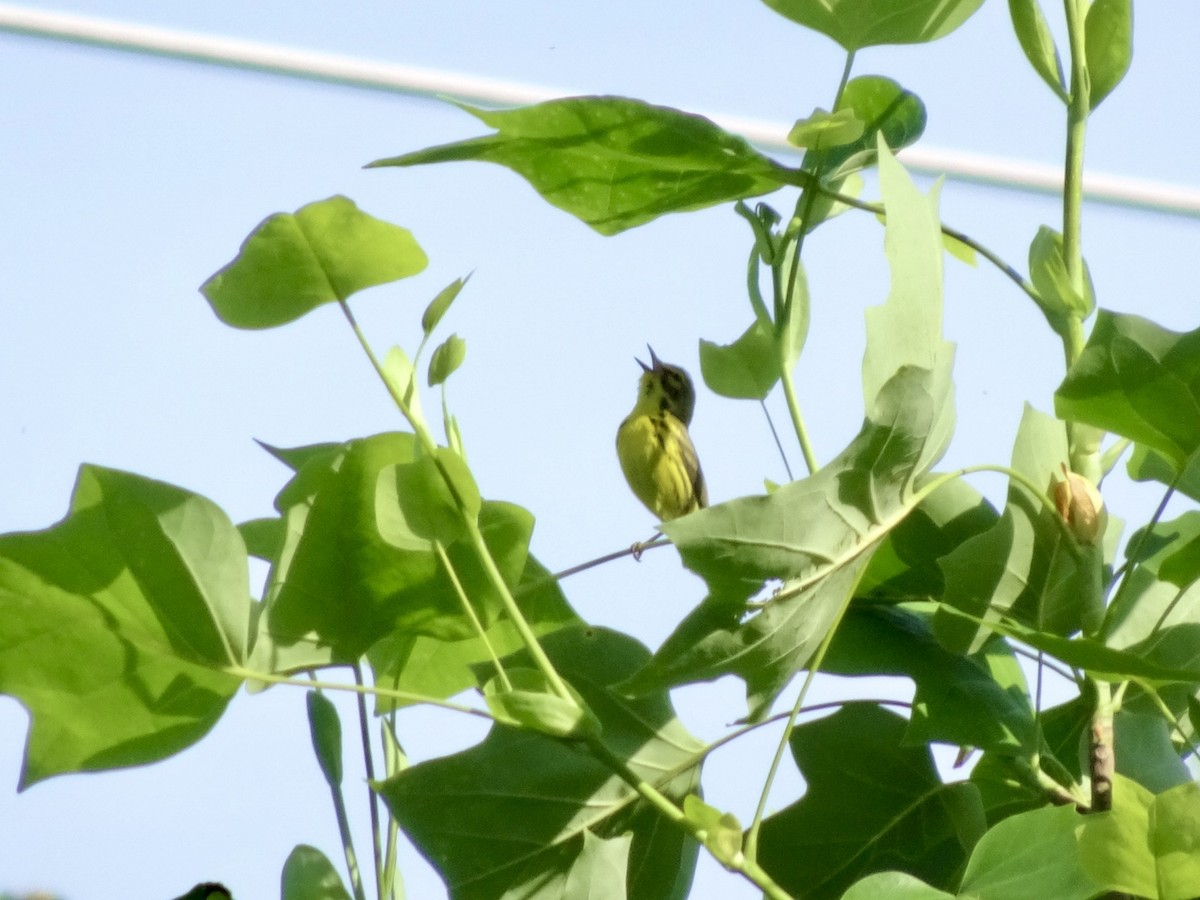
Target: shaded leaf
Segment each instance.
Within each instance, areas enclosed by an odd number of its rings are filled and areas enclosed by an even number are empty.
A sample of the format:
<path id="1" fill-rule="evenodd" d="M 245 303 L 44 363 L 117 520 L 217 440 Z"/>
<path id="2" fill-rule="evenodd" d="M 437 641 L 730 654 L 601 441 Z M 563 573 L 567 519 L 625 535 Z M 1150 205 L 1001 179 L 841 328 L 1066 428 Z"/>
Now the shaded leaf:
<path id="1" fill-rule="evenodd" d="M 986 622 L 1005 614 L 1040 630 L 1066 635 L 1081 629 L 1092 630 L 1100 624 L 1103 548 L 1078 542 L 1068 533 L 1054 508 L 1048 506 L 1046 497 L 1033 494 L 1021 481 L 1010 480 L 1007 505 L 1000 520 L 988 531 L 968 539 L 940 560 L 946 580 L 945 604 Z M 1036 484 L 1051 485 L 1068 458 L 1064 423 L 1026 407 L 1014 446 L 1011 467 Z M 938 614 L 935 627 L 941 642 L 950 649 L 965 650 L 979 646 L 987 631 L 947 611 Z"/>
<path id="2" fill-rule="evenodd" d="M 970 783 L 942 784 L 927 747 L 900 747 L 907 721 L 872 704 L 848 704 L 829 717 L 796 727 L 789 744 L 808 787 L 805 797 L 762 822 L 759 862 L 784 889 L 807 899 L 837 898 L 857 879 L 872 872 L 899 870 L 935 883 L 947 883 L 960 868 L 986 827 L 978 794 Z"/>
<path id="3" fill-rule="evenodd" d="M 0 544 L 0 690 L 17 698 L 31 714 L 20 782 L 22 788 L 56 774 L 139 765 L 163 759 L 195 743 L 213 727 L 242 681 L 223 670 L 246 661 L 252 617 L 246 551 L 237 530 L 215 503 L 183 489 L 124 472 L 85 465 L 79 471 L 67 517 L 46 531 L 3 535 Z"/>
<path id="4" fill-rule="evenodd" d="M 821 669 L 834 674 L 856 676 L 903 675 L 912 679 L 916 687 L 911 716 L 902 742 L 909 747 L 935 741 L 978 748 L 1033 751 L 1036 747 L 1034 718 L 1022 672 L 1006 643 L 993 638 L 978 654 L 968 657 L 946 651 L 936 643 L 927 619 L 893 607 L 857 603 L 844 618 Z"/>
<path id="5" fill-rule="evenodd" d="M 700 340 L 700 360 L 702 376 L 706 385 L 716 394 L 730 398 L 763 400 L 769 393 L 780 378 L 774 339 L 768 326 L 756 320 L 736 341 L 727 345 L 718 345 L 706 340 Z"/>
<path id="6" fill-rule="evenodd" d="M 306 695 L 306 705 L 313 749 L 323 774 L 328 784 L 335 789 L 341 785 L 343 771 L 342 762 L 342 736 L 340 720 L 337 710 L 332 702 L 317 690 L 310 690 Z"/>
<path id="7" fill-rule="evenodd" d="M 427 257 L 408 230 L 365 214 L 348 198 L 337 196 L 306 205 L 294 213 L 276 213 L 260 224 L 244 242 L 236 258 L 202 284 L 201 291 L 220 319 L 235 328 L 256 329 L 275 327 L 293 321 L 322 304 L 345 300 L 364 288 L 399 280 L 420 273 L 427 264 Z"/>
<path id="8" fill-rule="evenodd" d="M 311 648 L 302 657 L 311 665 L 358 659 L 375 642 L 395 631 L 452 640 L 475 636 L 474 626 L 465 613 L 453 583 L 434 552 L 432 541 L 422 536 L 405 515 L 393 467 L 413 460 L 414 437 L 408 434 L 383 434 L 349 442 L 333 462 L 320 461 L 296 475 L 307 487 L 306 496 L 293 496 L 284 514 L 289 538 L 279 564 L 272 571 L 267 621 L 276 649 L 294 644 Z M 480 509 L 480 528 L 502 575 L 512 587 L 525 567 L 533 518 L 525 511 L 509 504 L 485 502 Z M 452 565 L 485 628 L 495 620 L 503 606 L 469 541 L 456 541 L 445 548 Z M 296 659 L 290 659 L 287 668 L 304 666 Z"/>
<path id="9" fill-rule="evenodd" d="M 477 665 L 491 660 L 490 648 L 498 655 L 513 653 L 524 645 L 512 620 L 504 616 L 486 630 L 487 640 L 477 637 L 453 641 L 408 633 L 392 634 L 372 646 L 368 652 L 376 683 L 380 687 L 441 699 L 446 699 L 470 687 L 478 687 L 491 676 L 491 669 L 485 669 L 481 682 Z M 558 585 L 531 555 L 514 594 L 525 620 L 539 637 L 565 626 L 580 623 Z M 386 697 L 377 697 L 376 712 L 382 713 L 408 704 Z"/>
<path id="10" fill-rule="evenodd" d="M 1200 330 L 1184 333 L 1173 332 L 1141 317 L 1100 310 L 1087 344 L 1055 394 L 1055 411 L 1059 417 L 1089 424 L 1129 438 L 1158 451 L 1175 471 L 1181 471 L 1200 448 Z"/>
<path id="11" fill-rule="evenodd" d="M 548 896 L 531 891 L 568 875 L 586 846 L 586 831 L 605 839 L 632 832 L 627 870 L 605 876 L 624 880 L 630 898 L 683 898 L 690 883 L 698 844 L 639 801 L 631 788 L 580 746 L 496 724 L 482 744 L 466 751 L 411 767 L 380 786 L 382 796 L 421 852 L 435 864 L 456 900 L 510 896 Z M 631 639 L 607 630 L 580 627 L 560 631 L 544 639 L 545 650 L 562 676 L 580 693 L 602 723 L 604 746 L 629 763 L 633 771 L 679 802 L 698 788 L 698 767 L 687 768 L 663 782 L 664 774 L 693 761 L 701 746 L 678 724 L 665 693 L 632 701 L 620 698 L 609 687 L 643 665 L 647 651 Z"/>
<path id="12" fill-rule="evenodd" d="M 822 172 L 832 172 L 842 167 L 838 175 L 844 177 L 848 168 L 860 168 L 875 162 L 877 144 L 880 138 L 894 152 L 915 143 L 923 133 L 927 118 L 924 104 L 917 95 L 903 88 L 897 81 L 881 76 L 860 76 L 849 81 L 838 103 L 837 115 L 851 114 L 864 125 L 862 133 L 858 138 L 812 154 Z M 805 168 L 810 168 L 813 163 L 806 155 Z"/>
<path id="13" fill-rule="evenodd" d="M 502 164 L 524 177 L 547 201 L 577 217 L 602 234 L 614 234 L 671 212 L 691 210 L 770 192 L 795 181 L 797 175 L 754 150 L 744 139 L 728 133 L 704 117 L 621 97 L 578 97 L 553 100 L 521 109 L 491 111 L 466 106 L 462 108 L 496 130 L 496 134 L 379 160 L 370 166 L 409 166 L 448 161 L 477 160 Z"/>
<path id="14" fill-rule="evenodd" d="M 351 900 L 351 896 L 345 888 L 334 866 L 320 850 L 307 845 L 297 845 L 289 855 L 284 865 L 281 882 L 281 900 Z"/>

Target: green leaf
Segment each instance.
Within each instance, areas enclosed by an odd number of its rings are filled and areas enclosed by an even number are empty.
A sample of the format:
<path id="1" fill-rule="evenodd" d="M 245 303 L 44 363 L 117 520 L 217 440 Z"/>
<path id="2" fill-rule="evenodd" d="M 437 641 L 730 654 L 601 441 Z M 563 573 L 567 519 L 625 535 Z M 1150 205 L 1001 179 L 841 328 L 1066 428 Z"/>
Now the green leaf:
<path id="1" fill-rule="evenodd" d="M 872 874 L 857 882 L 842 896 L 842 900 L 954 900 L 954 895 L 946 893 L 930 886 L 921 880 L 902 872 L 889 871 Z"/>
<path id="2" fill-rule="evenodd" d="M 950 882 L 986 828 L 978 794 L 970 783 L 942 784 L 927 747 L 901 747 L 907 721 L 870 703 L 847 704 L 831 716 L 796 727 L 790 741 L 791 750 L 809 788 L 800 800 L 763 821 L 758 861 L 785 890 L 809 900 L 839 897 L 857 879 L 873 872 L 901 869 L 914 876 L 937 883 Z"/>
<path id="3" fill-rule="evenodd" d="M 17 698 L 30 713 L 31 722 L 20 781 L 22 789 L 55 774 L 139 765 L 163 759 L 197 742 L 213 727 L 242 681 L 224 669 L 245 662 L 252 618 L 246 551 L 237 530 L 215 503 L 183 489 L 111 469 L 84 465 L 79 472 L 67 518 L 45 531 L 3 535 L 0 544 L 0 690 Z"/>
<path id="4" fill-rule="evenodd" d="M 297 845 L 289 855 L 284 865 L 281 882 L 281 900 L 351 900 L 351 896 L 345 888 L 334 866 L 320 850 L 306 845 Z"/>
<path id="5" fill-rule="evenodd" d="M 987 634 L 971 620 L 951 615 L 951 610 L 960 610 L 985 623 L 1005 614 L 1038 629 L 1063 635 L 1082 629 L 1090 631 L 1098 627 L 1102 610 L 1102 547 L 1079 543 L 1067 532 L 1056 510 L 1047 505 L 1047 498 L 1033 494 L 1023 483 L 1013 478 L 1009 485 L 1008 502 L 1001 519 L 990 529 L 965 541 L 940 560 L 946 581 L 945 605 L 935 619 L 935 629 L 943 646 L 960 651 L 978 647 Z M 1026 407 L 1014 446 L 1011 467 L 1036 484 L 1051 485 L 1068 458 L 1064 423 Z"/>
<path id="6" fill-rule="evenodd" d="M 1050 806 L 1012 816 L 1000 822 L 985 834 L 972 853 L 962 880 L 959 896 L 986 898 L 990 900 L 1026 900 L 1033 897 L 1052 897 L 1056 900 L 1091 900 L 1104 886 L 1091 878 L 1082 864 L 1076 845 L 1076 831 L 1089 817 L 1080 816 L 1072 806 Z"/>
<path id="7" fill-rule="evenodd" d="M 707 804 L 696 795 L 688 795 L 684 799 L 682 808 L 686 819 L 695 827 L 703 830 L 705 846 L 717 861 L 728 868 L 737 864 L 742 858 L 743 834 L 741 824 L 733 814 L 725 813 Z"/>
<path id="8" fill-rule="evenodd" d="M 237 527 L 245 544 L 248 555 L 273 563 L 277 560 L 282 549 L 285 537 L 282 518 L 263 518 L 240 523 Z"/>
<path id="9" fill-rule="evenodd" d="M 627 870 L 609 873 L 591 889 L 609 891 L 628 881 L 629 897 L 683 898 L 691 882 L 697 845 L 678 828 L 666 828 L 659 812 L 641 803 L 630 788 L 582 746 L 496 724 L 482 744 L 458 754 L 418 764 L 383 783 L 379 791 L 407 834 L 438 868 L 455 900 L 479 900 L 503 896 L 551 896 L 534 890 L 568 876 L 586 847 L 586 832 L 607 839 L 631 833 Z M 560 674 L 576 689 L 601 720 L 606 748 L 629 763 L 630 768 L 677 802 L 698 789 L 700 745 L 676 720 L 665 693 L 630 701 L 619 696 L 610 687 L 643 665 L 648 653 L 630 638 L 602 629 L 581 627 L 562 630 L 544 639 L 544 647 Z"/>
<path id="10" fill-rule="evenodd" d="M 1041 226 L 1030 245 L 1029 256 L 1030 277 L 1039 297 L 1039 304 L 1049 323 L 1058 333 L 1063 334 L 1072 318 L 1082 320 L 1091 315 L 1095 305 L 1094 293 L 1090 273 L 1085 266 L 1084 294 L 1079 294 L 1072 283 L 1063 253 L 1063 236 L 1047 226 Z"/>
<path id="11" fill-rule="evenodd" d="M 460 367 L 466 355 L 466 342 L 456 334 L 452 334 L 434 350 L 429 364 L 428 375 L 428 383 L 431 387 L 444 383 L 454 371 Z"/>
<path id="12" fill-rule="evenodd" d="M 1168 486 L 1173 486 L 1176 491 L 1196 500 L 1200 500 L 1200 456 L 1194 456 L 1188 459 L 1181 474 L 1160 454 L 1141 444 L 1135 444 L 1127 465 L 1127 472 L 1133 480 L 1144 482 L 1153 480 Z"/>
<path id="13" fill-rule="evenodd" d="M 858 603 L 849 610 L 829 650 L 821 671 L 852 676 L 904 675 L 912 679 L 916 687 L 911 716 L 903 743 L 910 746 L 935 742 L 1009 751 L 1037 749 L 1034 718 L 1023 676 L 1010 648 L 1001 640 L 993 639 L 978 653 L 968 657 L 942 649 L 934 639 L 928 622 L 924 618 L 893 607 Z"/>
<path id="14" fill-rule="evenodd" d="M 945 588 L 945 582 L 939 560 L 968 539 L 985 531 L 998 520 L 998 513 L 985 498 L 963 478 L 943 484 L 930 494 L 895 528 L 890 532 L 873 555 L 858 588 L 858 596 L 891 603 L 912 600 L 941 599 Z M 918 490 L 938 475 L 931 475 L 917 481 Z"/>
<path id="15" fill-rule="evenodd" d="M 1139 316 L 1100 311 L 1086 346 L 1055 394 L 1055 411 L 1059 417 L 1089 424 L 1135 440 L 1159 452 L 1177 472 L 1183 470 L 1200 448 L 1200 330 L 1184 333 L 1173 332 Z"/>
<path id="16" fill-rule="evenodd" d="M 423 314 L 421 322 L 423 332 L 427 337 L 432 333 L 471 276 L 456 279 L 441 290 L 429 304 Z"/>
<path id="17" fill-rule="evenodd" d="M 757 320 L 732 344 L 720 345 L 701 339 L 699 352 L 702 377 L 706 385 L 717 395 L 739 399 L 765 399 L 779 379 L 775 342 L 768 326 Z"/>
<path id="18" fill-rule="evenodd" d="M 927 116 L 924 105 L 917 95 L 903 88 L 897 81 L 881 76 L 860 76 L 849 81 L 839 101 L 837 114 L 850 113 L 865 125 L 862 135 L 858 139 L 824 150 L 816 158 L 823 173 L 841 169 L 838 176 L 844 176 L 848 168 L 861 168 L 874 162 L 877 157 L 877 143 L 880 137 L 893 152 L 916 142 L 924 131 Z M 805 168 L 810 168 L 809 160 L 806 155 Z"/>
<path id="19" fill-rule="evenodd" d="M 418 423 L 426 424 L 417 387 L 417 380 L 413 362 L 400 346 L 392 346 L 386 355 L 382 366 L 383 376 L 387 382 L 392 393 L 400 397 L 408 408 L 410 414 Z"/>
<path id="20" fill-rule="evenodd" d="M 342 735 L 340 721 L 337 710 L 332 701 L 316 690 L 310 690 L 306 696 L 307 709 L 311 738 L 314 751 L 323 774 L 330 787 L 336 789 L 341 784 L 343 771 L 342 760 Z"/>
<path id="21" fill-rule="evenodd" d="M 427 257 L 408 230 L 365 214 L 348 198 L 337 196 L 305 206 L 293 213 L 277 213 L 264 220 L 244 242 L 237 257 L 209 279 L 200 288 L 220 320 L 234 327 L 248 329 L 271 328 L 291 322 L 324 303 L 344 301 L 359 290 L 416 275 L 427 266 Z"/>
<path id="22" fill-rule="evenodd" d="M 1065 104 L 1069 100 L 1064 79 L 1061 58 L 1038 0 L 1009 0 L 1009 10 L 1014 30 L 1023 51 L 1036 72 Z"/>
<path id="23" fill-rule="evenodd" d="M 989 621 L 988 626 L 996 633 L 1019 640 L 1069 666 L 1084 670 L 1091 676 L 1112 682 L 1137 679 L 1153 687 L 1175 683 L 1194 685 L 1200 684 L 1200 664 L 1176 667 L 1167 666 L 1145 659 L 1139 654 L 1114 649 L 1088 638 L 1065 638 L 1024 626 L 1011 620 Z M 970 618 L 966 614 L 946 608 L 946 614 Z"/>
<path id="24" fill-rule="evenodd" d="M 414 462 L 397 464 L 382 471 L 376 498 L 379 504 L 398 507 L 406 527 L 419 537 L 447 545 L 467 535 L 467 523 L 478 518 L 482 502 L 478 488 L 470 471 L 462 457 L 447 448 L 438 447 L 435 458 L 422 453 Z M 394 483 L 388 479 L 389 474 L 394 476 Z"/>
<path id="25" fill-rule="evenodd" d="M 491 660 L 493 653 L 502 656 L 516 651 L 523 646 L 522 638 L 510 619 L 503 617 L 486 630 L 486 639 L 475 637 L 454 641 L 442 640 L 424 635 L 402 634 L 390 635 L 371 647 L 368 656 L 378 686 L 439 699 L 446 699 L 468 688 L 482 686 L 477 665 Z M 548 571 L 530 555 L 514 595 L 526 621 L 539 637 L 568 625 L 579 624 L 579 620 Z M 376 702 L 378 714 L 407 705 L 391 698 L 379 697 Z M 490 670 L 484 670 L 483 681 L 490 677 Z"/>
<path id="26" fill-rule="evenodd" d="M 461 105 L 468 112 L 496 130 L 495 134 L 376 161 L 370 167 L 419 165 L 439 162 L 473 160 L 495 162 L 520 174 L 550 203 L 574 215 L 602 234 L 610 235 L 645 223 L 667 213 L 691 210 L 770 192 L 796 181 L 796 174 L 753 150 L 745 140 L 723 130 L 706 118 L 621 97 L 577 97 L 555 100 L 519 109 L 492 111 Z"/>
<path id="27" fill-rule="evenodd" d="M 1116 775 L 1113 786 L 1113 807 L 1110 811 L 1085 817 L 1078 835 L 1078 857 L 1084 869 L 1093 880 L 1107 888 L 1149 897 L 1171 897 L 1182 900 L 1195 896 L 1195 889 L 1188 893 L 1162 893 L 1153 844 L 1155 838 L 1153 820 L 1155 798 L 1150 791 L 1127 779 Z M 1196 826 L 1194 816 L 1190 828 L 1184 828 L 1184 840 L 1196 841 Z"/>
<path id="28" fill-rule="evenodd" d="M 1157 793 L 1192 781 L 1192 777 L 1172 743 L 1170 725 L 1157 710 L 1152 714 L 1138 714 L 1123 708 L 1114 715 L 1114 753 L 1117 771 L 1151 791 Z"/>
<path id="29" fill-rule="evenodd" d="M 455 587 L 435 553 L 432 542 L 409 521 L 398 494 L 398 480 L 391 468 L 414 459 L 414 438 L 407 434 L 383 434 L 350 442 L 334 461 L 303 469 L 296 478 L 308 488 L 303 496 L 284 488 L 291 501 L 284 513 L 289 540 L 271 578 L 267 619 L 275 647 L 309 648 L 286 663 L 287 669 L 358 659 L 370 646 L 393 631 L 453 640 L 475 636 L 475 626 L 464 612 Z M 505 581 L 512 587 L 524 570 L 533 518 L 519 507 L 486 501 L 479 510 L 480 528 Z M 469 542 L 455 541 L 445 551 L 485 628 L 498 618 L 503 605 Z"/>
<path id="30" fill-rule="evenodd" d="M 828 36 L 848 51 L 884 44 L 926 43 L 944 36 L 955 30 L 978 9 L 983 0 L 911 0 L 901 5 L 892 0 L 763 0 L 769 7 L 792 21 Z"/>
<path id="31" fill-rule="evenodd" d="M 600 722 L 577 694 L 573 703 L 553 693 L 547 678 L 540 670 L 524 668 L 505 670 L 510 683 L 508 687 L 497 677 L 488 681 L 483 690 L 485 702 L 498 723 L 516 727 L 527 728 L 554 737 L 579 739 L 599 737 L 602 729 Z"/>
<path id="32" fill-rule="evenodd" d="M 1087 12 L 1085 23 L 1085 52 L 1089 82 L 1089 103 L 1092 110 L 1096 109 L 1107 95 L 1120 83 L 1129 69 L 1133 52 L 1133 21 L 1132 0 L 1094 0 Z"/>
<path id="33" fill-rule="evenodd" d="M 893 269 L 893 289 L 886 304 L 868 312 L 867 419 L 860 433 L 845 451 L 811 477 L 782 487 L 767 496 L 740 498 L 664 524 L 663 529 L 682 554 L 684 564 L 705 579 L 710 594 L 677 628 L 655 655 L 653 663 L 624 689 L 639 691 L 736 674 L 746 680 L 751 719 L 762 717 L 794 673 L 805 666 L 849 601 L 877 545 L 917 504 L 913 482 L 940 458 L 952 430 L 950 367 L 953 355 L 940 337 L 941 274 L 936 215 L 891 157 L 884 154 L 880 176 L 889 213 L 887 250 Z M 747 603 L 757 594 L 782 584 L 753 614 Z M 895 374 L 877 386 L 868 376 L 889 368 Z"/>
<path id="34" fill-rule="evenodd" d="M 787 142 L 793 146 L 806 149 L 821 150 L 844 145 L 857 140 L 863 136 L 865 123 L 857 117 L 852 109 L 842 109 L 832 114 L 818 107 L 809 117 L 797 121 L 787 135 Z"/>

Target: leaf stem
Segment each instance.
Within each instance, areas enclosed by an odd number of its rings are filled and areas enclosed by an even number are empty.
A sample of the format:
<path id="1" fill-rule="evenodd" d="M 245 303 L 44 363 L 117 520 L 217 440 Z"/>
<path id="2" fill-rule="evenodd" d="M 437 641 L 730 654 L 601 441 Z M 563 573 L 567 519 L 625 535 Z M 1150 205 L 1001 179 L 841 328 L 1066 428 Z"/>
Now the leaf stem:
<path id="1" fill-rule="evenodd" d="M 457 596 L 477 635 L 483 642 L 500 682 L 506 691 L 512 691 L 512 685 L 473 607 L 441 542 L 435 539 L 434 544 L 435 552 L 450 580 Z"/>
<path id="2" fill-rule="evenodd" d="M 375 781 L 373 757 L 370 738 L 368 713 L 366 706 L 366 694 L 359 691 L 356 695 L 356 703 L 358 711 L 359 726 L 367 785 L 369 813 L 372 831 L 376 889 L 379 900 L 384 900 L 383 893 L 384 878 L 378 795 L 369 785 Z M 366 687 L 361 664 L 356 660 L 352 666 L 356 685 Z"/>
<path id="3" fill-rule="evenodd" d="M 435 706 L 452 711 L 476 716 L 495 721 L 490 712 L 458 703 L 409 692 L 390 689 L 378 686 L 353 685 L 287 676 L 253 670 L 239 665 L 234 665 L 221 668 L 229 675 L 251 681 L 257 681 L 270 684 L 283 684 L 304 687 L 317 688 L 322 690 L 345 691 L 397 700 L 407 703 L 417 703 Z"/>
<path id="4" fill-rule="evenodd" d="M 1038 302 L 1038 295 L 1031 281 L 1025 278 L 1020 272 L 985 245 L 961 231 L 943 223 L 939 223 L 941 233 L 969 247 L 990 262 L 1003 274 L 1011 280 L 1032 299 Z M 882 204 L 867 202 L 817 184 L 818 189 L 839 203 L 886 218 L 886 212 Z"/>
<path id="5" fill-rule="evenodd" d="M 819 467 L 812 444 L 807 432 L 796 394 L 792 373 L 784 370 L 781 374 L 781 379 L 788 408 L 797 436 L 809 475 L 815 474 Z"/>
<path id="6" fill-rule="evenodd" d="M 594 755 L 669 820 L 703 844 L 706 836 L 705 830 L 687 817 L 679 806 L 635 773 L 622 758 L 613 753 L 599 739 L 590 739 L 587 744 Z M 742 875 L 763 891 L 764 895 L 772 900 L 793 900 L 792 896 L 784 890 L 744 852 L 727 861 L 722 861 L 722 865 Z"/>
<path id="7" fill-rule="evenodd" d="M 438 455 L 436 443 L 425 425 L 412 412 L 403 396 L 385 375 L 384 371 L 345 300 L 339 300 L 339 304 L 363 350 L 424 449 L 436 465 L 459 510 L 463 512 L 463 519 L 468 535 L 489 580 L 496 591 L 533 660 L 557 695 L 572 705 L 577 703 L 542 648 L 531 628 L 518 607 L 483 538 L 476 517 L 465 514 L 466 505 Z"/>
<path id="8" fill-rule="evenodd" d="M 759 835 L 771 789 L 788 746 L 807 693 L 819 669 L 853 597 L 853 586 L 847 593 L 837 614 L 831 623 L 816 652 L 807 664 L 807 673 L 779 740 L 762 789 L 752 822 L 747 832 L 745 842 L 745 856 L 756 864 Z"/>

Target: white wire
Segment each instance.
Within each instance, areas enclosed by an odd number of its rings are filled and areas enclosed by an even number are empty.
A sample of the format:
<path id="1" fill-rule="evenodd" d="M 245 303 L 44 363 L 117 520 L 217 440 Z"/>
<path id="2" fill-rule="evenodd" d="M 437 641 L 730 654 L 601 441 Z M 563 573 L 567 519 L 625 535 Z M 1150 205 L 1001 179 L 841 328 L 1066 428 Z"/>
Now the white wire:
<path id="1" fill-rule="evenodd" d="M 568 95 L 545 87 L 290 48 L 280 46 L 0 3 L 0 31 L 250 70 L 416 96 L 449 98 L 480 106 L 503 107 L 527 105 Z M 902 150 L 901 157 L 909 170 L 1006 188 L 1058 195 L 1062 189 L 1062 172 L 1054 166 L 920 145 Z M 1183 216 L 1200 217 L 1200 188 L 1089 171 L 1084 178 L 1084 196 L 1088 200 Z M 789 125 L 725 115 L 709 115 L 714 122 L 767 150 L 792 153 L 796 150 L 785 142 Z"/>

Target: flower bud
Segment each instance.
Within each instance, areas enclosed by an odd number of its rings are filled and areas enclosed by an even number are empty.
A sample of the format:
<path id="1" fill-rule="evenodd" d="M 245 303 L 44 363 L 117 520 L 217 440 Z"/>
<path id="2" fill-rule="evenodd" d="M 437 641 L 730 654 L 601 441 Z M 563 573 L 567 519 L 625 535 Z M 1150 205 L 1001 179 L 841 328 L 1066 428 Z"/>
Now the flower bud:
<path id="1" fill-rule="evenodd" d="M 1054 482 L 1052 491 L 1057 511 L 1073 535 L 1082 543 L 1092 545 L 1102 538 L 1107 524 L 1108 514 L 1099 491 L 1088 479 L 1077 473 L 1068 471 L 1064 464 L 1063 469 L 1065 480 Z"/>

